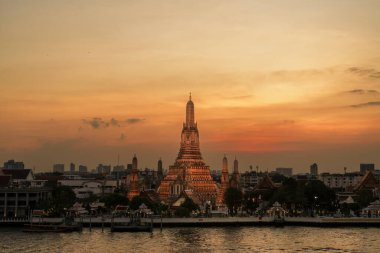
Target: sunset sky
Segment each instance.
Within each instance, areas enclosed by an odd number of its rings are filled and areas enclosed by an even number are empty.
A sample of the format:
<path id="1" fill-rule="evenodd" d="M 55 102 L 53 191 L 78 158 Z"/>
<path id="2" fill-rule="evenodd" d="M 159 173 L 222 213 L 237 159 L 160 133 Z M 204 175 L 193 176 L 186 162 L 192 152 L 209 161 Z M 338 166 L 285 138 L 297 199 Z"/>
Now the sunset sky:
<path id="1" fill-rule="evenodd" d="M 357 171 L 360 163 L 373 163 L 380 167 L 380 0 L 321 0 L 317 1 L 305 0 L 187 1 L 183 0 L 161 1 L 152 0 L 108 1 L 38 1 L 0 0 L 0 162 L 10 159 L 23 160 L 28 168 L 36 167 L 36 171 L 51 171 L 54 163 L 86 164 L 92 170 L 99 163 L 115 165 L 120 153 L 120 163 L 130 163 L 134 153 L 139 159 L 139 168 L 151 167 L 156 169 L 157 160 L 162 157 L 165 168 L 174 163 L 177 154 L 188 95 L 192 93 L 199 130 L 202 154 L 211 169 L 220 169 L 223 155 L 227 154 L 231 168 L 234 155 L 238 158 L 241 172 L 252 166 L 271 171 L 277 167 L 293 167 L 295 172 L 307 172 L 311 163 L 318 162 L 321 172 L 343 172 L 344 166 L 350 171 Z"/>

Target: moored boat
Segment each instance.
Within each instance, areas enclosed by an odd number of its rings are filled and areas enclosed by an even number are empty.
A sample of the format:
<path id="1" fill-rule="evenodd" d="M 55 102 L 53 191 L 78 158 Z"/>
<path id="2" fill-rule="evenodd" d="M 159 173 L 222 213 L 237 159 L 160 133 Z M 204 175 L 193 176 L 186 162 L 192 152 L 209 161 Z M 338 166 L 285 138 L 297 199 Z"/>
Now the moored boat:
<path id="1" fill-rule="evenodd" d="M 79 231 L 82 231 L 82 226 L 79 224 L 66 225 L 64 224 L 32 224 L 28 223 L 30 224 L 25 224 L 24 227 L 23 232 L 34 232 L 39 233 L 48 232 L 63 233 Z"/>
<path id="2" fill-rule="evenodd" d="M 23 232 L 32 232 L 41 233 L 46 232 L 63 233 L 79 231 L 82 231 L 82 224 L 76 222 L 72 219 L 68 218 L 64 218 L 62 222 L 63 223 L 55 224 L 34 223 L 33 222 L 25 224 L 24 223 L 24 227 Z"/>

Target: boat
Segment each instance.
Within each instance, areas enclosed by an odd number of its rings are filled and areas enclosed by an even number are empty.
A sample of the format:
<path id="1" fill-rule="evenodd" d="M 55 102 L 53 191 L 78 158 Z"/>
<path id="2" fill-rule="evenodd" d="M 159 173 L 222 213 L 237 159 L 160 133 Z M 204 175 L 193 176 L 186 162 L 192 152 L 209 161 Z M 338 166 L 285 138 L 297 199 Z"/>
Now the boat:
<path id="1" fill-rule="evenodd" d="M 63 222 L 59 224 L 44 224 L 38 223 L 40 224 L 30 223 L 24 224 L 24 227 L 23 232 L 40 233 L 48 232 L 59 233 L 66 233 L 71 232 L 82 231 L 82 224 L 74 222 L 72 219 L 69 219 L 65 218 Z"/>

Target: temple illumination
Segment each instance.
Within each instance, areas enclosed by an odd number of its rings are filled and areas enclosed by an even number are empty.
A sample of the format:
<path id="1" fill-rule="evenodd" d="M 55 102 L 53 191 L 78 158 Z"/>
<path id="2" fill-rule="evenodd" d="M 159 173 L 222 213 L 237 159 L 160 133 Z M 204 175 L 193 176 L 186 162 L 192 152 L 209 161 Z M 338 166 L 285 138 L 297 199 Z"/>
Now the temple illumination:
<path id="1" fill-rule="evenodd" d="M 202 202 L 211 201 L 216 200 L 218 189 L 216 184 L 212 179 L 209 166 L 206 165 L 203 159 L 200 151 L 199 134 L 194 115 L 194 104 L 191 99 L 191 94 L 186 106 L 186 121 L 183 125 L 181 136 L 180 150 L 174 164 L 169 169 L 168 174 L 161 183 L 158 190 L 161 200 L 169 203 L 179 197 L 184 190 L 190 191 Z"/>

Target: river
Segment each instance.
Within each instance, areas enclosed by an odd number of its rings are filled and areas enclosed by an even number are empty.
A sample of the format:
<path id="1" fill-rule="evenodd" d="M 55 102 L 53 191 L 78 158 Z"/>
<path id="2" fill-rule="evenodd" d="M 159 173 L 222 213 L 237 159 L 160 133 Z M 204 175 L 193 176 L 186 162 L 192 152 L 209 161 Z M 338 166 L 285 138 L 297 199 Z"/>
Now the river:
<path id="1" fill-rule="evenodd" d="M 164 228 L 162 232 L 156 228 L 153 233 L 111 233 L 107 227 L 102 233 L 102 228 L 93 228 L 91 232 L 87 227 L 81 232 L 62 234 L 37 234 L 23 233 L 20 228 L 1 228 L 0 230 L 0 252 L 108 252 L 112 253 L 121 252 L 213 252 L 380 252 L 380 228 L 328 228 L 294 227 L 275 228 L 271 227 L 237 227 L 215 228 Z"/>

